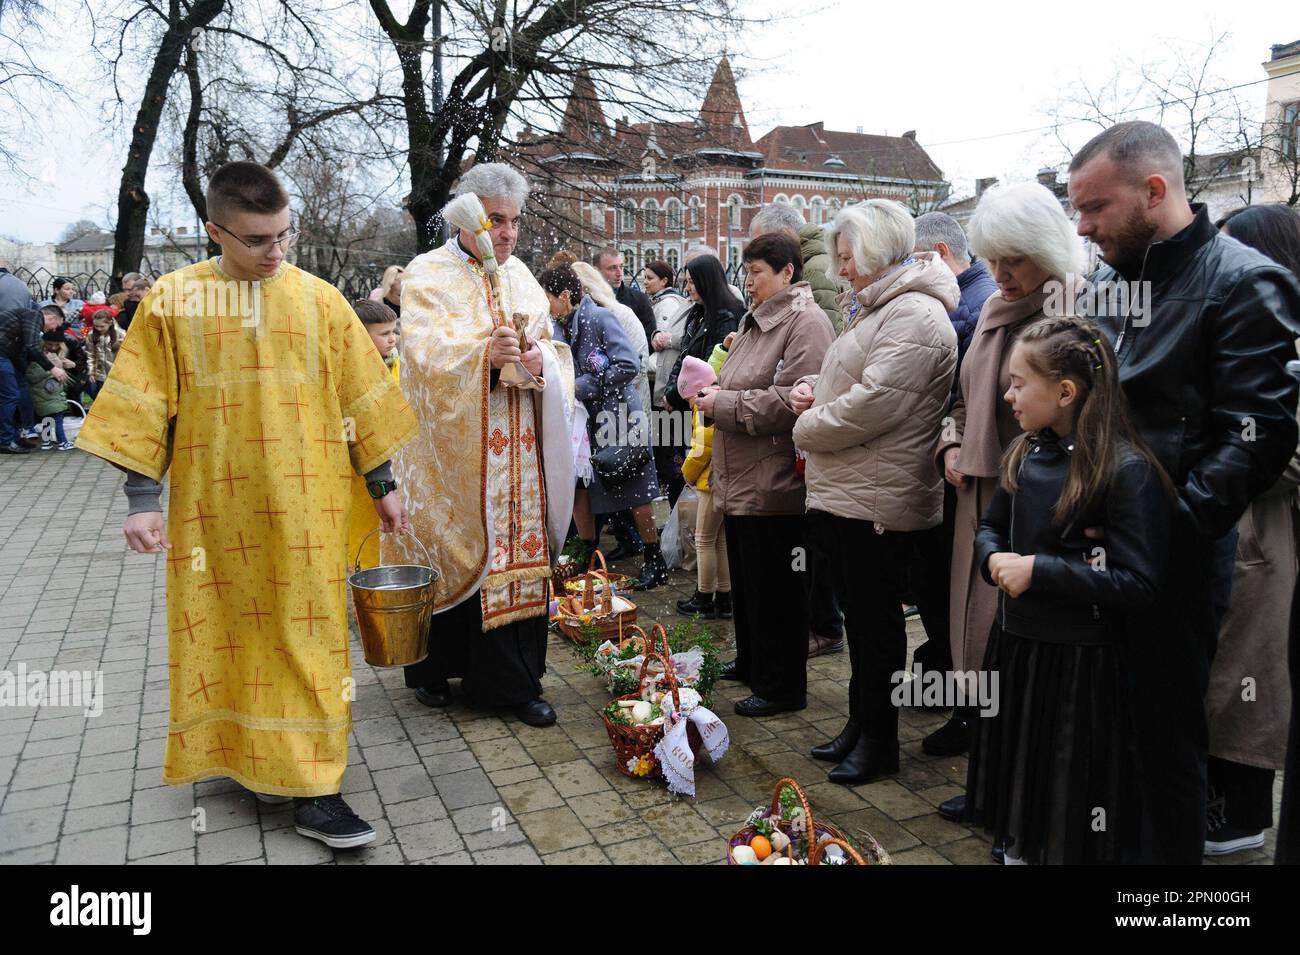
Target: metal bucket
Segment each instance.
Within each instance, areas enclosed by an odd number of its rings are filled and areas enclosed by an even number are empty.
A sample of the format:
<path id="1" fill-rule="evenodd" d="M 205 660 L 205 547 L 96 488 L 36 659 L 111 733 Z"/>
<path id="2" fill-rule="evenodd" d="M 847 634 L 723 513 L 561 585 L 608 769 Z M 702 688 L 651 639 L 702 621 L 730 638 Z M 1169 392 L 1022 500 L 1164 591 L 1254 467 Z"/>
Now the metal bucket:
<path id="1" fill-rule="evenodd" d="M 402 667 L 420 662 L 428 656 L 428 630 L 434 604 L 435 587 L 440 575 L 433 565 L 428 551 L 415 535 L 411 535 L 424 552 L 428 565 L 383 565 L 361 570 L 359 564 L 361 548 L 376 529 L 362 539 L 354 563 L 354 572 L 348 576 L 365 659 L 368 664 L 378 667 Z"/>

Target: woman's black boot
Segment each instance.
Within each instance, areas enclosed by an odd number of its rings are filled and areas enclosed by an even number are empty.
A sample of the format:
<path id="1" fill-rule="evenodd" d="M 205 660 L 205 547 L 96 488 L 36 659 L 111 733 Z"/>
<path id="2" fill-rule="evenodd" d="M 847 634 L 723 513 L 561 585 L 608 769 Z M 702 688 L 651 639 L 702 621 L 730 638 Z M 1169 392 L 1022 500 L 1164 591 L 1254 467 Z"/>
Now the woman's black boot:
<path id="1" fill-rule="evenodd" d="M 814 747 L 811 751 L 812 758 L 836 763 L 840 763 L 847 757 L 858 741 L 861 731 L 860 725 L 855 719 L 850 718 L 838 736 L 826 743 Z"/>

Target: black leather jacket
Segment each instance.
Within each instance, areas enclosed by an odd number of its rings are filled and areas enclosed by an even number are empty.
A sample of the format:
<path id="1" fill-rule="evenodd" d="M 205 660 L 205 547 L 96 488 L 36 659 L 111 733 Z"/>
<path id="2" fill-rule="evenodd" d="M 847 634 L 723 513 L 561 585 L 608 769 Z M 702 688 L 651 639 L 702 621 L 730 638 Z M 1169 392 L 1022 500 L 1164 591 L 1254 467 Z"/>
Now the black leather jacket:
<path id="1" fill-rule="evenodd" d="M 18 308 L 0 312 L 0 354 L 11 360 L 19 374 L 23 373 L 29 363 L 34 363 L 48 371 L 54 367 L 44 352 L 42 334 L 44 330 L 42 313 L 38 309 Z"/>
<path id="2" fill-rule="evenodd" d="M 1116 642 L 1122 636 L 1121 613 L 1148 604 L 1159 586 L 1166 566 L 1170 517 L 1173 505 L 1149 459 L 1127 451 L 1103 500 L 1061 525 L 1053 524 L 1053 511 L 1068 473 L 1073 441 L 1061 441 L 1049 428 L 1028 436 L 1030 450 L 1023 459 L 1014 498 L 998 485 L 977 531 L 974 548 L 982 576 L 992 585 L 987 559 L 997 551 L 1035 556 L 1030 587 L 1016 599 L 999 592 L 999 622 L 1004 629 L 1019 636 L 1053 642 L 1087 644 Z M 1087 539 L 1084 528 L 1102 526 L 1104 540 Z"/>
<path id="3" fill-rule="evenodd" d="M 1297 447 L 1297 382 L 1285 372 L 1285 362 L 1296 357 L 1294 341 L 1300 334 L 1300 284 L 1290 272 L 1256 251 L 1215 230 L 1203 205 L 1194 205 L 1195 220 L 1175 237 L 1151 244 L 1137 275 L 1123 275 L 1106 266 L 1092 277 L 1092 282 L 1150 281 L 1152 294 L 1145 310 L 1132 301 L 1126 309 L 1102 296 L 1082 296 L 1079 311 L 1097 321 L 1115 346 L 1121 379 L 1135 425 L 1179 490 L 1181 505 L 1202 537 L 1217 539 L 1234 527 L 1253 498 L 1274 484 Z"/>

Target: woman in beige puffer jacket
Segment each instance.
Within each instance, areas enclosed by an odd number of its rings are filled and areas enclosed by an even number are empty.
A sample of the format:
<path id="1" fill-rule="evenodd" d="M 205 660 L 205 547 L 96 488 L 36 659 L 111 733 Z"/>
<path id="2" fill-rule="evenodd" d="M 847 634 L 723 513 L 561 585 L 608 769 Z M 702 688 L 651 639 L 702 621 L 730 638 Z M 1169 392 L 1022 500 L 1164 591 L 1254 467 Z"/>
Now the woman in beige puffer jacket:
<path id="1" fill-rule="evenodd" d="M 898 710 L 891 698 L 895 675 L 906 667 L 906 638 L 902 607 L 903 574 L 919 535 L 941 533 L 943 491 L 932 453 L 946 407 L 957 355 L 957 339 L 948 315 L 960 299 L 957 281 L 935 253 L 913 253 L 915 233 L 911 217 L 902 206 L 889 200 L 871 200 L 840 212 L 827 234 L 827 246 L 853 290 L 841 299 L 846 328 L 825 355 L 820 374 L 803 379 L 791 394 L 794 409 L 802 412 L 792 434 L 797 447 L 806 454 L 808 533 L 820 541 L 835 572 L 851 657 L 849 721 L 837 739 L 814 749 L 813 756 L 839 763 L 828 776 L 833 783 L 858 784 L 898 771 Z"/>

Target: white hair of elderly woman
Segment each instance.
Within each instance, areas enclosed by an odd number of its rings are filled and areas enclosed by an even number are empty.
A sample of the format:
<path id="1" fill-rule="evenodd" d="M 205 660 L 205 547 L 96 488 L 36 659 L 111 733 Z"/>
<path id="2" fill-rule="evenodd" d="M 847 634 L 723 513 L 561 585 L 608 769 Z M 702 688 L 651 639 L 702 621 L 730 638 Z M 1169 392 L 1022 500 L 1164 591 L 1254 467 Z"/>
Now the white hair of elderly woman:
<path id="1" fill-rule="evenodd" d="M 1081 273 L 1085 265 L 1085 255 L 1082 243 L 1055 195 L 1043 185 L 1036 182 L 1024 182 L 989 188 L 981 197 L 971 221 L 969 232 L 970 249 L 983 259 L 998 259 L 1024 256 L 1055 278 L 1062 281 L 1069 275 Z"/>
<path id="2" fill-rule="evenodd" d="M 913 218 L 904 206 L 894 200 L 870 199 L 840 210 L 825 233 L 825 246 L 833 261 L 838 261 L 838 240 L 842 233 L 847 241 L 858 273 L 864 276 L 871 275 L 902 261 L 912 254 L 915 243 L 915 228 Z"/>
<path id="3" fill-rule="evenodd" d="M 508 199 L 516 204 L 522 212 L 530 191 L 528 180 L 518 171 L 506 164 L 493 162 L 475 165 L 460 177 L 453 190 L 456 197 L 470 192 L 480 197 Z"/>

